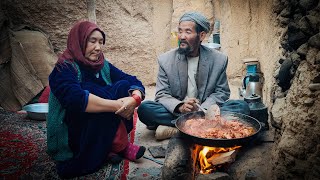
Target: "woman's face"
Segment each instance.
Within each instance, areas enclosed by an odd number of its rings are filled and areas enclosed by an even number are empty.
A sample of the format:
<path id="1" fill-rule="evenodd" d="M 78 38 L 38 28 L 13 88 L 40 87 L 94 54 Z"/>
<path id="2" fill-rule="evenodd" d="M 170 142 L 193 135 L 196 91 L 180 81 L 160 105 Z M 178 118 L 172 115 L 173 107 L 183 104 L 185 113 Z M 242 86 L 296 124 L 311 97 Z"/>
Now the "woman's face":
<path id="1" fill-rule="evenodd" d="M 85 58 L 91 61 L 97 61 L 102 52 L 103 45 L 103 41 L 104 41 L 103 37 L 100 31 L 96 30 L 92 32 L 87 41 L 85 52 Z"/>

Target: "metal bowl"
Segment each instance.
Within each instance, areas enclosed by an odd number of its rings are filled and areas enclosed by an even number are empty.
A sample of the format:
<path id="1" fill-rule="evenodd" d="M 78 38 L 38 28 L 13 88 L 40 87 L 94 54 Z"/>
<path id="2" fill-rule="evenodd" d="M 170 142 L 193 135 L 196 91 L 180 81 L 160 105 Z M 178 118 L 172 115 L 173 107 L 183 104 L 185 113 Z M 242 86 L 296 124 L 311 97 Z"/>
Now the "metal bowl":
<path id="1" fill-rule="evenodd" d="M 201 44 L 211 49 L 214 49 L 219 50 L 221 47 L 221 45 L 216 43 L 203 43 Z"/>
<path id="2" fill-rule="evenodd" d="M 23 107 L 22 109 L 26 111 L 27 112 L 27 116 L 31 119 L 36 120 L 46 120 L 46 119 L 48 112 L 48 103 L 33 103 L 35 104 L 30 104 Z"/>

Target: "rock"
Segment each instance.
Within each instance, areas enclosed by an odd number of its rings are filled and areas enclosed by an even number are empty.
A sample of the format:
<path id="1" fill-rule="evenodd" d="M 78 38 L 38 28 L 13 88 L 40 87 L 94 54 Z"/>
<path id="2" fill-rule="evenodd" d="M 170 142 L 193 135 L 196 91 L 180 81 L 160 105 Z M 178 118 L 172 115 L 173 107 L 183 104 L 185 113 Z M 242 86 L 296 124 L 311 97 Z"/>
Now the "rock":
<path id="1" fill-rule="evenodd" d="M 273 8 L 274 6 L 273 11 L 277 14 L 279 14 L 284 8 L 284 3 L 280 3 L 282 2 L 278 0 L 274 0 L 273 3 Z"/>
<path id="2" fill-rule="evenodd" d="M 276 100 L 274 99 L 281 98 L 285 97 L 286 93 L 287 92 L 284 92 L 280 89 L 282 88 L 278 86 L 276 87 L 275 88 L 272 99 L 273 99 L 274 102 Z"/>
<path id="3" fill-rule="evenodd" d="M 278 78 L 279 82 L 278 84 L 282 89 L 282 91 L 284 91 L 290 88 L 290 81 L 292 77 L 290 74 L 290 69 L 292 65 L 292 61 L 290 59 L 286 59 L 281 65 L 279 72 Z"/>
<path id="4" fill-rule="evenodd" d="M 162 179 L 170 180 L 181 179 L 189 180 L 193 179 L 195 171 L 194 168 L 194 161 L 192 152 L 191 144 L 182 137 L 178 136 L 171 138 L 169 141 L 165 159 L 164 164 L 162 168 Z"/>
<path id="5" fill-rule="evenodd" d="M 282 118 L 284 114 L 286 107 L 286 98 L 277 98 L 273 105 L 273 106 L 270 113 L 271 115 L 271 120 L 270 118 L 271 125 L 277 127 L 277 128 L 281 128 L 283 122 Z"/>
<path id="6" fill-rule="evenodd" d="M 300 0 L 299 3 L 300 7 L 304 10 L 307 11 L 305 10 L 310 10 L 312 9 L 317 5 L 318 1 L 319 0 Z"/>
<path id="7" fill-rule="evenodd" d="M 284 17 L 288 18 L 290 15 L 290 13 L 291 15 L 290 10 L 288 6 L 286 7 L 280 12 L 280 16 L 283 17 Z"/>
<path id="8" fill-rule="evenodd" d="M 312 81 L 314 83 L 320 83 L 320 75 L 319 75 L 315 77 Z"/>
<path id="9" fill-rule="evenodd" d="M 256 172 L 254 170 L 250 170 L 246 173 L 245 178 L 245 180 L 257 180 L 258 178 Z"/>
<path id="10" fill-rule="evenodd" d="M 317 55 L 319 51 L 317 48 L 311 48 L 313 47 L 309 48 L 308 52 L 306 56 L 306 60 L 309 64 L 314 65 L 315 65 L 317 61 L 316 57 L 317 59 Z"/>
<path id="11" fill-rule="evenodd" d="M 294 49 L 297 49 L 299 47 L 308 40 L 308 38 L 303 32 L 299 31 L 297 32 L 289 31 L 288 34 L 288 42 L 290 46 Z"/>
<path id="12" fill-rule="evenodd" d="M 319 51 L 316 56 L 315 63 L 316 64 L 320 64 L 320 51 Z"/>
<path id="13" fill-rule="evenodd" d="M 308 88 L 312 91 L 316 91 L 320 90 L 320 83 L 313 83 L 309 85 Z"/>
<path id="14" fill-rule="evenodd" d="M 289 24 L 290 20 L 290 18 L 286 18 L 286 17 L 279 16 L 278 19 L 280 23 L 280 27 L 284 28 L 285 27 Z"/>
<path id="15" fill-rule="evenodd" d="M 155 158 L 164 158 L 165 156 L 166 151 L 167 147 L 163 145 L 159 145 L 157 146 L 152 146 L 148 147 L 148 149 L 151 155 Z"/>
<path id="16" fill-rule="evenodd" d="M 232 179 L 227 173 L 219 172 L 214 172 L 216 173 L 206 174 L 199 174 L 196 178 L 196 180 L 232 180 Z"/>
<path id="17" fill-rule="evenodd" d="M 319 17 L 318 17 L 314 15 L 307 15 L 306 17 L 309 22 L 310 26 L 313 31 L 314 32 L 315 32 L 319 31 L 320 21 Z"/>
<path id="18" fill-rule="evenodd" d="M 301 56 L 303 57 L 301 58 L 305 58 L 305 57 L 308 51 L 308 43 L 306 43 L 302 44 L 297 50 L 297 53 Z"/>
<path id="19" fill-rule="evenodd" d="M 311 37 L 308 41 L 309 45 L 316 48 L 320 49 L 320 33 L 317 34 Z"/>
<path id="20" fill-rule="evenodd" d="M 315 100 L 311 98 L 306 98 L 308 99 L 304 100 L 304 105 L 305 105 L 309 107 L 310 107 L 314 104 Z"/>
<path id="21" fill-rule="evenodd" d="M 291 59 L 295 67 L 297 67 L 300 63 L 301 59 L 298 53 L 295 52 L 291 54 Z"/>
<path id="22" fill-rule="evenodd" d="M 301 31 L 305 34 L 310 37 L 311 36 L 315 34 L 312 28 L 311 29 L 311 24 L 309 23 L 309 19 L 305 16 L 301 18 L 298 23 L 299 26 Z"/>

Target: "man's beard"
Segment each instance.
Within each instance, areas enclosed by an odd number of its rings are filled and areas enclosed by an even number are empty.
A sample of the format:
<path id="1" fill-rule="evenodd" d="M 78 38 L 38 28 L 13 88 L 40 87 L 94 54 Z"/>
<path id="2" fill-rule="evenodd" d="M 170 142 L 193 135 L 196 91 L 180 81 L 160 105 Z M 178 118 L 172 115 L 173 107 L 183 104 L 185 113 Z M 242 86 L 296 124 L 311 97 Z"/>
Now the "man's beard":
<path id="1" fill-rule="evenodd" d="M 193 52 L 192 51 L 192 50 L 190 46 L 189 45 L 185 48 L 181 48 L 179 45 L 178 52 L 178 53 L 183 55 L 187 55 Z"/>
<path id="2" fill-rule="evenodd" d="M 180 54 L 187 55 L 191 54 L 194 50 L 194 48 L 195 44 L 191 45 L 186 41 L 183 41 L 183 43 L 187 44 L 187 47 L 185 48 L 181 48 L 179 44 L 178 53 Z M 195 41 L 196 42 L 200 42 L 200 38 L 199 35 L 197 35 Z"/>

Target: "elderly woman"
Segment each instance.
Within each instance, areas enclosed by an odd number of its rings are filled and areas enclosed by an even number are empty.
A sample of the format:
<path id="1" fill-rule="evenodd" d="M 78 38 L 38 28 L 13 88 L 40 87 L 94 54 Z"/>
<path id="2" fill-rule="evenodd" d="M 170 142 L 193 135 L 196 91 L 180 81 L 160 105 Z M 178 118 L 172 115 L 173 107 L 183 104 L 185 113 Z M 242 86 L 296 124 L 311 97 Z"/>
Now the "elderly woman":
<path id="1" fill-rule="evenodd" d="M 133 161 L 142 157 L 145 151 L 145 147 L 132 144 L 128 140 L 128 133 L 133 129 L 133 121 L 132 116 L 135 108 L 139 106 L 144 97 L 145 90 L 141 82 L 134 76 L 129 75 L 123 72 L 114 66 L 105 59 L 102 50 L 105 43 L 105 33 L 95 24 L 87 21 L 83 21 L 74 25 L 69 34 L 67 42 L 67 48 L 59 58 L 55 67 L 49 77 L 49 83 L 51 91 L 49 99 L 48 130 L 48 154 L 57 161 L 57 168 L 58 174 L 62 177 L 73 177 L 83 175 L 97 171 L 105 162 L 117 163 L 124 158 Z"/>

